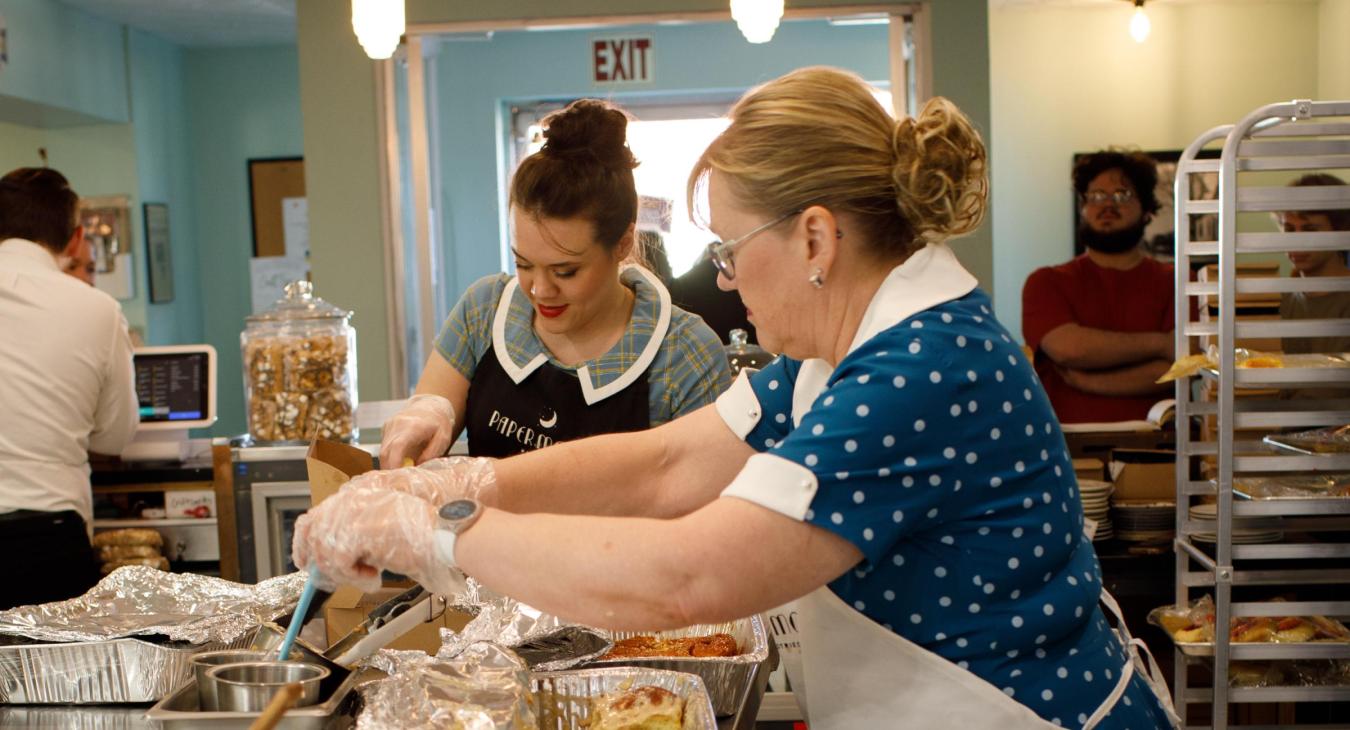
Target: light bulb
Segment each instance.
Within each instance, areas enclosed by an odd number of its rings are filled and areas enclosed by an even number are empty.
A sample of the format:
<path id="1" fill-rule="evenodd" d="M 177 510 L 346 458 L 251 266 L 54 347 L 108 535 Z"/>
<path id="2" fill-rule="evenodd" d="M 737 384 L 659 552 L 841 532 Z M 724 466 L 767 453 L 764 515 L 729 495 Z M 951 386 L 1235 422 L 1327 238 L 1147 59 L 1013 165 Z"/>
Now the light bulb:
<path id="1" fill-rule="evenodd" d="M 1129 24 L 1129 32 L 1132 38 L 1138 43 L 1143 43 L 1147 38 L 1151 29 L 1151 23 L 1144 11 L 1142 4 L 1136 6 L 1133 16 Z"/>
<path id="2" fill-rule="evenodd" d="M 397 48 L 406 28 L 404 0 L 352 0 L 352 25 L 358 41 L 371 59 L 389 59 Z"/>
<path id="3" fill-rule="evenodd" d="M 731 15 L 748 42 L 756 44 L 765 43 L 771 40 L 784 13 L 784 0 L 731 0 Z"/>

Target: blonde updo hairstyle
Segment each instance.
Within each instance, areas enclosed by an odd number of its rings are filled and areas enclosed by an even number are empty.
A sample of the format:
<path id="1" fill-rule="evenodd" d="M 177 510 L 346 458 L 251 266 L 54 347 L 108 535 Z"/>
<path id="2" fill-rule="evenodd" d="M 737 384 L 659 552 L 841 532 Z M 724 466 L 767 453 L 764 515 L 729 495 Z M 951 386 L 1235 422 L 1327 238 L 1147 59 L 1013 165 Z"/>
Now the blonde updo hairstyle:
<path id="1" fill-rule="evenodd" d="M 692 212 L 698 192 L 714 169 L 727 181 L 734 198 L 745 207 L 768 216 L 784 215 L 814 205 L 856 217 L 872 255 L 885 262 L 904 258 L 921 245 L 969 233 L 979 226 L 986 208 L 988 189 L 986 149 L 970 121 L 952 102 L 938 96 L 928 101 L 919 116 L 895 121 L 872 95 L 870 87 L 854 73 L 828 67 L 801 68 L 748 92 L 730 111 L 731 125 L 711 143 L 693 167 L 686 190 Z"/>

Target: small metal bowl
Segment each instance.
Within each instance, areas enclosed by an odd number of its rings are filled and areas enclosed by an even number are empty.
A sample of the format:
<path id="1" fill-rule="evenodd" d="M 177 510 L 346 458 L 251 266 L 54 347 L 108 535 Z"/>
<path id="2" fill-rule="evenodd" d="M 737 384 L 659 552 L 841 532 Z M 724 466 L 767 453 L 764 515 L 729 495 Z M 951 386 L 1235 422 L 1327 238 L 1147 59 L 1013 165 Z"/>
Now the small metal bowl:
<path id="1" fill-rule="evenodd" d="M 301 686 L 301 695 L 295 706 L 315 705 L 320 699 L 320 683 L 331 674 L 328 668 L 315 664 L 290 661 L 267 661 L 218 665 L 207 670 L 208 681 L 214 681 L 218 711 L 227 712 L 261 712 L 275 695 L 287 684 L 298 682 Z"/>
<path id="2" fill-rule="evenodd" d="M 199 653 L 193 656 L 191 662 L 198 692 L 200 709 L 204 711 L 218 711 L 216 681 L 207 677 L 207 671 L 216 666 L 230 664 L 267 661 L 275 659 L 275 652 L 268 653 L 264 651 L 229 649 Z"/>

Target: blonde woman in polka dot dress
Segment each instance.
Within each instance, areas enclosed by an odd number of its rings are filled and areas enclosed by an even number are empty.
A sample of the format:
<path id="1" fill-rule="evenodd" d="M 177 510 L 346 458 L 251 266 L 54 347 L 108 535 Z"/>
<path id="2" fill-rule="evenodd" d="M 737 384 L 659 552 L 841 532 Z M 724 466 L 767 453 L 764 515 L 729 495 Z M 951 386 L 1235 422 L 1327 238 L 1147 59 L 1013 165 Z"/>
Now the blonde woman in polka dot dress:
<path id="1" fill-rule="evenodd" d="M 701 157 L 690 176 L 690 200 L 706 190 L 720 285 L 739 292 L 766 348 L 784 354 L 756 374 L 744 374 L 715 404 L 653 430 L 582 440 L 495 462 L 442 462 L 359 477 L 300 521 L 295 544 L 296 565 L 314 561 L 329 581 L 374 583 L 377 567 L 411 574 L 433 590 L 454 591 L 461 572 L 543 610 L 589 625 L 652 631 L 735 619 L 796 600 L 801 666 L 788 665 L 813 729 L 894 727 L 951 728 L 1157 728 L 1172 725 L 1170 713 L 1098 606 L 1101 579 L 1062 434 L 1029 362 L 991 312 L 989 300 L 943 241 L 978 227 L 988 198 L 984 146 L 968 120 L 947 100 L 933 99 L 918 118 L 892 119 L 857 76 L 833 69 L 808 67 L 752 90 L 731 110 L 732 124 Z"/>

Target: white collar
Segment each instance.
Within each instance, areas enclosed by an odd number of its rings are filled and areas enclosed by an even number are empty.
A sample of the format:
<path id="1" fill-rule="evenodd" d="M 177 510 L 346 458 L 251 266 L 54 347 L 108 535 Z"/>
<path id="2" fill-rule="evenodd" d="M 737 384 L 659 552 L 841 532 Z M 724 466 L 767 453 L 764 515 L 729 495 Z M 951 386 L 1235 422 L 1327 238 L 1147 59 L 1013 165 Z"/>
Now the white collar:
<path id="1" fill-rule="evenodd" d="M 15 257 L 36 264 L 40 269 L 54 271 L 60 273 L 60 268 L 57 263 L 55 256 L 43 245 L 22 238 L 11 238 L 0 242 L 0 254 Z"/>
<path id="2" fill-rule="evenodd" d="M 848 350 L 849 354 L 872 338 L 917 313 L 969 294 L 978 284 L 976 278 L 966 271 L 947 244 L 928 244 L 893 269 L 883 281 L 868 306 Z M 804 361 L 797 377 L 793 395 L 793 420 L 797 425 L 825 387 L 834 369 L 826 360 L 813 358 Z"/>
<path id="3" fill-rule="evenodd" d="M 584 400 L 589 406 L 625 389 L 643 375 L 652 364 L 663 343 L 671 322 L 672 304 L 669 292 L 659 279 L 642 267 L 629 265 L 620 270 L 620 281 L 632 288 L 636 297 L 632 314 L 624 334 L 610 351 L 581 365 L 577 373 Z M 534 310 L 522 293 L 517 302 L 518 278 L 512 276 L 502 292 L 492 326 L 493 348 L 500 366 L 517 385 L 549 360 L 543 345 L 530 331 L 525 343 L 514 342 L 507 332 L 509 326 L 528 327 Z"/>

